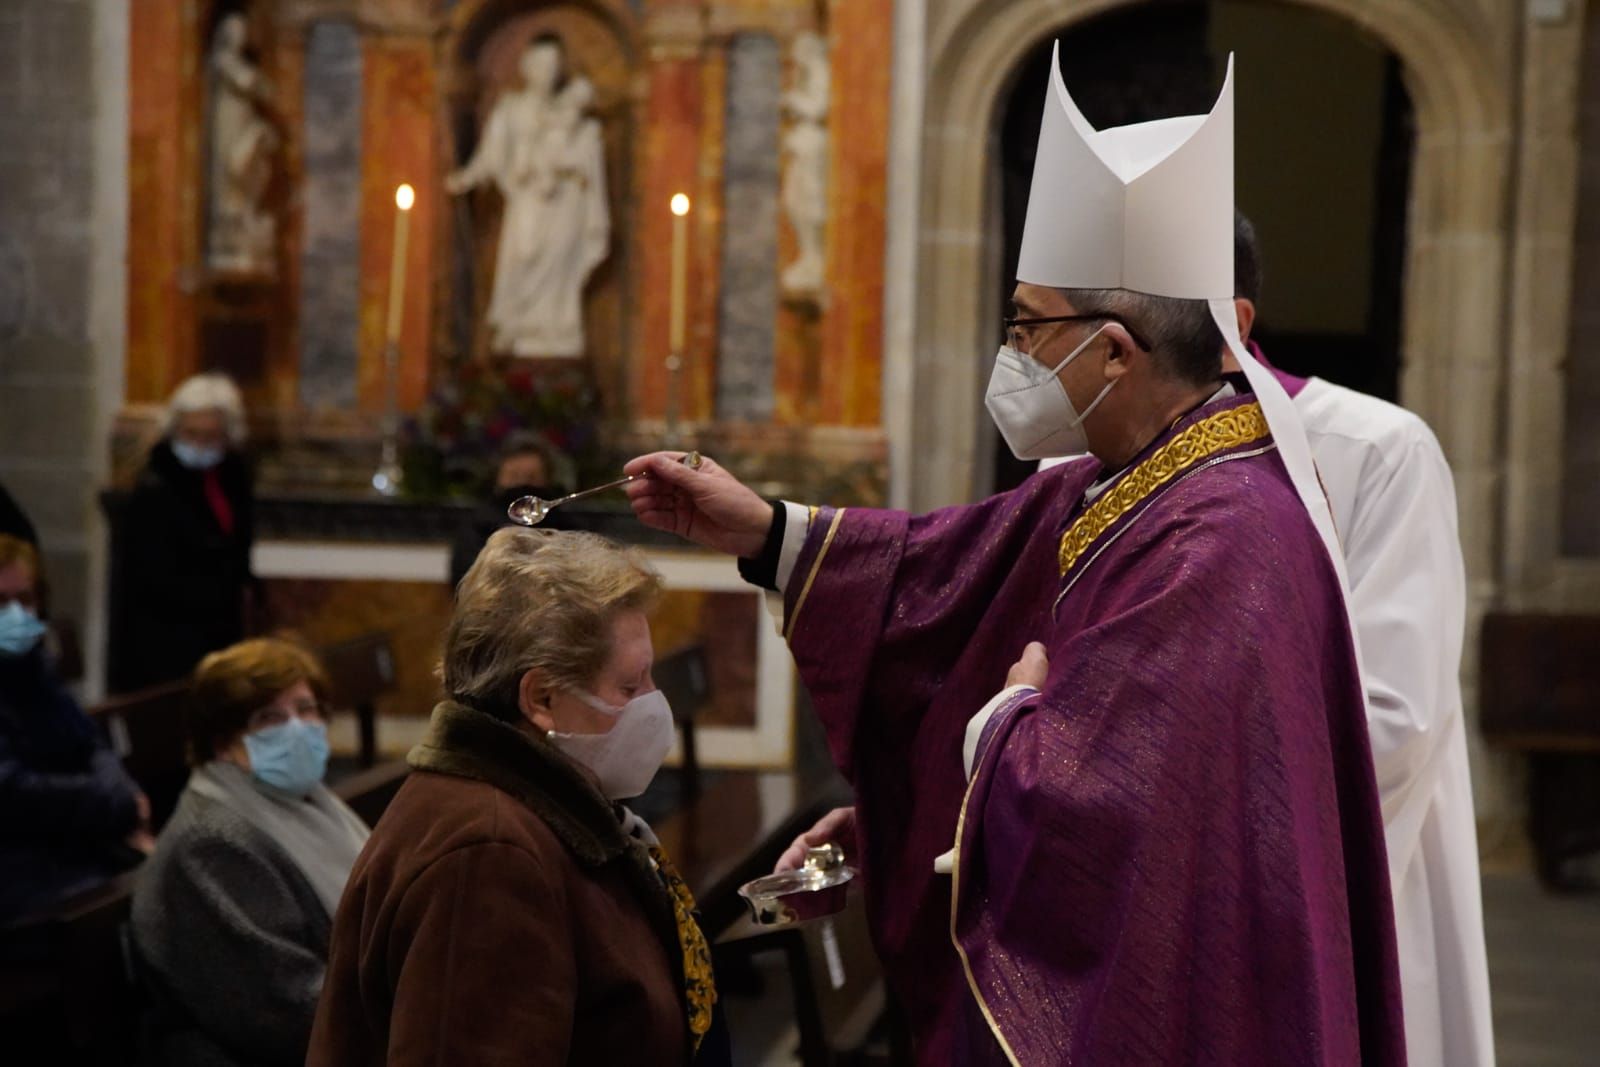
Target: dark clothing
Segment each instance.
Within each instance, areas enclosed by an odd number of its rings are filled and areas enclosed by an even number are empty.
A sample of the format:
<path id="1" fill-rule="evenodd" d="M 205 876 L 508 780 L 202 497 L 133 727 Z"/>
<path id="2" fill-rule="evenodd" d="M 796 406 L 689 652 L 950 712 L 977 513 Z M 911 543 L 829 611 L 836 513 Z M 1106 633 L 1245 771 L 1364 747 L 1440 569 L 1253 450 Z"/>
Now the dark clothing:
<path id="1" fill-rule="evenodd" d="M 153 1006 L 152 1040 L 157 1061 L 167 1067 L 301 1067 L 323 978 L 331 921 L 328 911 L 292 858 L 269 835 L 223 803 L 190 789 L 185 792 L 135 893 L 132 915 L 134 939 Z"/>
<path id="2" fill-rule="evenodd" d="M 581 772 L 552 746 L 490 716 L 448 702 L 436 708 L 427 739 L 409 757 L 414 770 L 379 824 L 356 866 L 335 920 L 327 976 L 307 1061 L 311 1067 L 452 1063 L 482 1065 L 562 1064 L 665 1065 L 690 1062 L 684 967 L 673 903 L 643 844 L 623 832 L 617 813 Z M 712 1049 L 715 1028 L 700 1049 L 703 1060 L 727 1051 Z"/>
<path id="3" fill-rule="evenodd" d="M 0 487 L 0 533 L 16 537 L 38 548 L 38 541 L 36 531 L 28 517 L 2 484 Z"/>
<path id="4" fill-rule="evenodd" d="M 0 873 L 0 923 L 44 907 L 69 894 L 87 888 L 131 866 L 136 855 L 123 841 L 138 825 L 137 787 L 57 675 L 43 651 L 37 648 L 23 657 L 0 657 Z"/>
<path id="5" fill-rule="evenodd" d="M 126 692 L 185 677 L 205 654 L 231 645 L 245 636 L 246 590 L 254 584 L 249 565 L 253 536 L 253 477 L 242 456 L 229 451 L 210 480 L 205 472 L 182 467 L 165 440 L 155 445 L 134 487 L 117 528 L 113 634 L 108 681 L 113 692 Z M 219 487 L 226 506 L 220 513 L 233 528 L 227 531 L 212 498 Z M 207 481 L 215 481 L 208 495 Z"/>
<path id="6" fill-rule="evenodd" d="M 452 588 L 457 587 L 474 562 L 490 536 L 498 529 L 512 524 L 507 517 L 507 508 L 512 501 L 524 495 L 534 495 L 546 500 L 556 499 L 568 492 L 564 487 L 543 487 L 524 486 L 500 492 L 492 499 L 479 506 L 461 526 L 453 539 L 450 559 Z M 540 528 L 556 530 L 574 529 L 567 514 L 557 508 L 540 524 Z"/>

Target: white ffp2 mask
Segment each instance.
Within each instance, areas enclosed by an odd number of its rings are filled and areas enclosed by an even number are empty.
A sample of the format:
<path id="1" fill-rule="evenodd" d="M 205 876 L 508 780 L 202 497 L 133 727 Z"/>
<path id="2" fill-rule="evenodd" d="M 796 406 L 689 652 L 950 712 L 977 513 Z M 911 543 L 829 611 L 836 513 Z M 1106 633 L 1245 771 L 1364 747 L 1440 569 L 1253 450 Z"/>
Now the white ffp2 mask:
<path id="1" fill-rule="evenodd" d="M 581 691 L 574 691 L 574 695 L 588 705 L 617 718 L 610 732 L 595 734 L 549 732 L 549 740 L 570 758 L 588 768 L 598 778 L 601 790 L 609 799 L 620 800 L 639 796 L 649 786 L 671 746 L 674 733 L 673 717 L 666 696 L 659 690 L 653 690 L 632 699 L 619 709 Z"/>
<path id="2" fill-rule="evenodd" d="M 985 398 L 986 406 L 1009 448 L 1019 460 L 1034 460 L 1080 454 L 1089 450 L 1083 423 L 1117 382 L 1109 382 L 1081 414 L 1077 413 L 1057 375 L 1106 328 L 1101 325 L 1052 370 L 1007 344 L 999 349 Z"/>

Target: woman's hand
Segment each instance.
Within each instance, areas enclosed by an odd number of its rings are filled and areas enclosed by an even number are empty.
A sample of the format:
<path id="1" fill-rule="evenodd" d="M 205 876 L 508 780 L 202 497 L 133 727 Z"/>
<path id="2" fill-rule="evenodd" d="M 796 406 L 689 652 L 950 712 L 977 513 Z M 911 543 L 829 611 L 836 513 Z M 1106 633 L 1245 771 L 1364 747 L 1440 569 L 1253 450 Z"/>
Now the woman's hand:
<path id="1" fill-rule="evenodd" d="M 1006 680 L 1007 686 L 1026 685 L 1039 690 L 1043 690 L 1048 673 L 1049 664 L 1044 646 L 1038 642 L 1030 642 L 1026 647 L 1020 660 L 1011 667 Z"/>
<path id="2" fill-rule="evenodd" d="M 775 867 L 775 873 L 798 869 L 805 864 L 807 850 L 832 842 L 839 845 L 848 860 L 853 857 L 856 847 L 856 820 L 854 807 L 841 807 L 829 812 L 810 829 L 798 837 L 781 856 Z"/>
<path id="3" fill-rule="evenodd" d="M 658 452 L 632 459 L 623 469 L 629 475 L 647 474 L 624 487 L 635 515 L 647 526 L 673 533 L 701 546 L 741 557 L 754 557 L 761 552 L 772 517 L 772 506 L 709 458 L 703 458 L 699 469 L 691 469 L 680 462 L 684 452 Z"/>

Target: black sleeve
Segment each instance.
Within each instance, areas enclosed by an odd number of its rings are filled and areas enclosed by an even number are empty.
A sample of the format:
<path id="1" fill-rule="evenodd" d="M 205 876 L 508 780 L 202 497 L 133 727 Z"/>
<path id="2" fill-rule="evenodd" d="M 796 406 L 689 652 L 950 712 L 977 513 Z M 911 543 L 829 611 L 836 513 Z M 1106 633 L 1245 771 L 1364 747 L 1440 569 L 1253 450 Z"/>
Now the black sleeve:
<path id="1" fill-rule="evenodd" d="M 132 832 L 138 822 L 136 788 L 111 750 L 97 747 L 87 767 L 80 772 L 48 772 L 30 766 L 0 731 L 0 830 L 12 835 L 46 839 L 113 838 Z"/>
<path id="2" fill-rule="evenodd" d="M 786 510 L 781 502 L 771 501 L 772 516 L 763 546 L 758 555 L 752 558 L 740 558 L 738 562 L 739 573 L 748 583 L 773 591 L 777 591 L 777 571 L 783 541 Z"/>

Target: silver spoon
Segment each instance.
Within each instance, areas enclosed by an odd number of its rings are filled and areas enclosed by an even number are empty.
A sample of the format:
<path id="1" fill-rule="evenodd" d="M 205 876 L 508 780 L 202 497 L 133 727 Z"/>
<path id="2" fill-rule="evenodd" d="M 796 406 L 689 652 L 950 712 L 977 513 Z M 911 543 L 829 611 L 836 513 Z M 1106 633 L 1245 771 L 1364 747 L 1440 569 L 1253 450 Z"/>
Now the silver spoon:
<path id="1" fill-rule="evenodd" d="M 525 496 L 517 498 L 507 507 L 507 516 L 514 523 L 531 527 L 540 524 L 552 509 L 571 501 L 620 487 L 649 474 L 645 473 L 627 476 L 611 482 L 579 491 L 557 499 L 548 501 L 536 496 Z M 679 462 L 693 470 L 698 470 L 702 463 L 702 456 L 696 451 L 690 451 L 680 458 Z"/>

